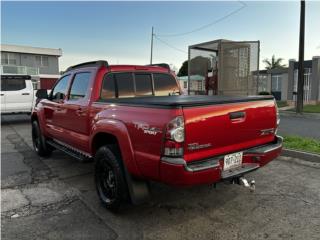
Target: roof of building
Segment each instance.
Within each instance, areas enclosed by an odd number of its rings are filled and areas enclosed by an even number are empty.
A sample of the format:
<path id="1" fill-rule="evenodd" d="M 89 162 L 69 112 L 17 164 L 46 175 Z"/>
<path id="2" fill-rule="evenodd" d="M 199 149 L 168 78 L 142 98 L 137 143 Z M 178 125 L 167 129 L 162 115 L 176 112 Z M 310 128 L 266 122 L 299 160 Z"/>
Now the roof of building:
<path id="1" fill-rule="evenodd" d="M 306 68 L 312 68 L 312 60 L 305 60 L 303 63 L 303 67 Z M 294 61 L 294 69 L 298 69 L 299 67 L 299 62 L 298 61 Z"/>
<path id="2" fill-rule="evenodd" d="M 269 69 L 267 72 L 271 74 L 277 74 L 288 73 L 288 68 L 286 67 L 282 68 L 279 68 Z"/>
<path id="3" fill-rule="evenodd" d="M 1 51 L 8 52 L 21 53 L 36 54 L 43 55 L 47 55 L 58 56 L 58 57 L 62 56 L 62 49 L 44 48 L 27 46 L 13 45 L 5 44 L 1 44 Z"/>

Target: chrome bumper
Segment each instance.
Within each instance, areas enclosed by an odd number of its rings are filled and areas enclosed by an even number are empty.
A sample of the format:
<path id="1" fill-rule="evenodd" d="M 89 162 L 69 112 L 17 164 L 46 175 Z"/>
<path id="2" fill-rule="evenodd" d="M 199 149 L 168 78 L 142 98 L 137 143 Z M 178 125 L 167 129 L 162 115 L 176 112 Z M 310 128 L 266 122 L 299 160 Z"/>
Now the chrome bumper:
<path id="1" fill-rule="evenodd" d="M 163 157 L 161 159 L 163 162 L 175 165 L 183 165 L 186 171 L 190 172 L 194 172 L 208 169 L 213 168 L 220 166 L 219 161 L 223 159 L 225 155 L 221 155 L 219 156 L 202 160 L 195 161 L 187 163 L 183 158 L 179 158 Z M 280 136 L 276 136 L 276 138 L 275 142 L 255 147 L 248 149 L 242 150 L 244 155 L 249 154 L 253 154 L 262 155 L 279 149 L 282 148 L 283 140 L 284 139 Z M 246 166 L 244 163 L 244 167 L 238 170 L 246 172 L 254 170 L 259 167 L 257 164 Z M 222 178 L 226 178 L 231 176 L 224 174 L 227 176 L 223 177 L 223 172 L 222 174 Z M 227 153 L 230 154 L 232 153 Z M 253 168 L 255 169 L 250 169 Z"/>

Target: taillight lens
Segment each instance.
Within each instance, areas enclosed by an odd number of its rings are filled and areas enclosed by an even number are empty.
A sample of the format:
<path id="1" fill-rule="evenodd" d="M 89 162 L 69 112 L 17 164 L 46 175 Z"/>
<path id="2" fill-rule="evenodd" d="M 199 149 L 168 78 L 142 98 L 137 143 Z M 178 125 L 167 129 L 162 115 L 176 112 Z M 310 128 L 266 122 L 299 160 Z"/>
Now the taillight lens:
<path id="1" fill-rule="evenodd" d="M 175 157 L 182 156 L 183 154 L 183 143 L 185 139 L 184 128 L 184 119 L 182 116 L 178 116 L 172 120 L 167 124 L 165 140 L 164 145 L 164 153 L 162 153 L 166 156 Z"/>

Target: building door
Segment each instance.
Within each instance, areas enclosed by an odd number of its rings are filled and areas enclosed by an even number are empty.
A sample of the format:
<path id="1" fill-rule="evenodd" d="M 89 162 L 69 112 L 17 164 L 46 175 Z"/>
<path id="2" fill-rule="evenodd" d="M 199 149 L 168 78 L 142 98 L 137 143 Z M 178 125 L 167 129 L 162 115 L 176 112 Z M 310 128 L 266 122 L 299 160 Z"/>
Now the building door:
<path id="1" fill-rule="evenodd" d="M 309 102 L 311 99 L 311 79 L 312 69 L 310 68 L 305 68 L 304 71 L 304 81 L 303 94 L 304 102 Z M 298 70 L 297 68 L 294 72 L 294 81 L 293 92 L 296 92 L 297 94 L 298 77 Z M 297 96 L 296 94 L 294 95 L 293 96 L 293 100 L 296 101 L 297 100 Z"/>
<path id="2" fill-rule="evenodd" d="M 281 96 L 282 80 L 282 76 L 279 74 L 273 74 L 271 77 L 271 92 L 273 96 L 274 96 L 276 100 L 281 100 Z"/>

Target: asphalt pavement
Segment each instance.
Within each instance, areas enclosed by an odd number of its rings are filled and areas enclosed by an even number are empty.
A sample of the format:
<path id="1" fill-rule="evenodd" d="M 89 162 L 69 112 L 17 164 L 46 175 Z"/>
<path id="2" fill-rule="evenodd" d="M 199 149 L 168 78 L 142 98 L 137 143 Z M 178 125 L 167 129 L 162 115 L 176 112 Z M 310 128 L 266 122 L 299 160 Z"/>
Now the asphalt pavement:
<path id="1" fill-rule="evenodd" d="M 209 186 L 198 186 L 190 188 L 175 188 L 157 183 L 151 183 L 151 198 L 149 202 L 139 206 L 126 205 L 117 215 L 103 208 L 99 202 L 93 182 L 93 163 L 82 163 L 56 150 L 49 159 L 40 158 L 32 151 L 29 117 L 21 116 L 6 116 L 2 118 L 1 167 L 1 239 L 135 239 L 247 239 L 320 239 L 320 164 L 287 157 L 280 157 L 261 169 L 248 175 L 248 179 L 256 179 L 256 190 L 253 194 L 239 185 L 218 184 L 216 188 Z"/>
<path id="2" fill-rule="evenodd" d="M 294 114 L 280 114 L 280 119 L 279 134 L 284 136 L 289 135 L 294 135 L 312 138 L 319 139 L 320 141 L 320 115 L 319 113 L 319 117 L 310 117 L 310 115 L 306 116 L 297 116 Z"/>

